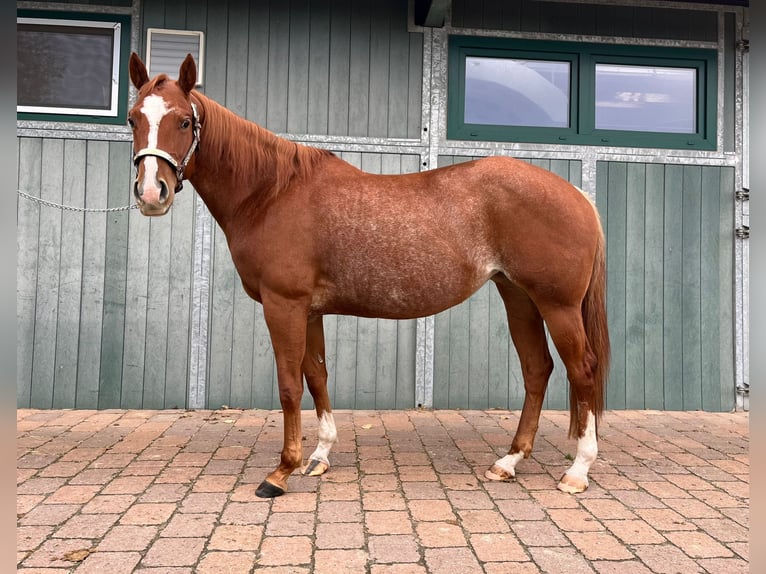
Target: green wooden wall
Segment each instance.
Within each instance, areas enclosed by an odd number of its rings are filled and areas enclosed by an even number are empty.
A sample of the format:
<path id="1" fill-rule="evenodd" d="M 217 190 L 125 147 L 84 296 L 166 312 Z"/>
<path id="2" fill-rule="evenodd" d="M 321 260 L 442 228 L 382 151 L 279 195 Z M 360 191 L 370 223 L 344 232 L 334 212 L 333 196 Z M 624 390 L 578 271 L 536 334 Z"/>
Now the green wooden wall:
<path id="1" fill-rule="evenodd" d="M 597 169 L 597 204 L 603 219 L 607 236 L 608 296 L 607 307 L 612 345 L 612 366 L 607 395 L 607 408 L 639 408 L 681 410 L 728 410 L 734 407 L 733 368 L 733 274 L 734 168 L 613 162 L 599 162 Z"/>
<path id="2" fill-rule="evenodd" d="M 167 408 L 186 405 L 192 234 L 194 195 L 180 196 L 167 220 L 151 220 L 134 210 L 109 213 L 85 213 L 51 208 L 21 197 L 18 201 L 17 262 L 17 354 L 18 406 L 41 408 Z M 19 188 L 34 196 L 56 203 L 98 209 L 127 206 L 131 203 L 131 143 L 19 137 Z"/>
<path id="3" fill-rule="evenodd" d="M 18 198 L 17 318 L 18 406 L 41 408 L 165 408 L 186 406 L 189 376 L 194 233 L 199 200 L 189 185 L 165 219 L 144 218 L 136 210 L 106 214 L 62 211 Z M 140 26 L 204 31 L 207 61 L 202 91 L 234 111 L 277 132 L 300 135 L 336 149 L 341 157 L 372 173 L 416 172 L 429 152 L 423 122 L 424 33 L 407 31 L 408 0 L 155 0 L 141 3 Z M 600 161 L 597 165 L 597 201 L 608 233 L 609 313 L 614 355 L 607 407 L 726 410 L 733 406 L 733 168 L 695 165 L 692 158 L 686 165 Z M 488 284 L 462 305 L 434 317 L 434 407 L 441 408 L 521 407 L 523 384 L 501 302 L 493 286 Z M 222 233 L 214 228 L 210 277 L 206 390 L 207 406 L 278 408 L 273 355 L 261 308 L 243 292 Z M 718 40 L 717 11 L 507 0 L 476 2 L 453 0 L 452 29 L 472 28 L 703 41 Z M 398 322 L 330 316 L 325 318 L 330 394 L 336 408 L 409 408 L 415 404 L 415 321 Z M 48 133 L 18 137 L 18 189 L 54 202 L 99 208 L 129 205 L 132 174 L 130 143 Z M 734 14 L 724 14 L 724 151 L 735 150 Z M 546 408 L 567 408 L 568 388 L 561 363 L 554 354 L 556 366 L 546 400 Z M 580 186 L 582 163 L 574 160 L 530 159 Z M 440 140 L 438 166 L 471 159 L 451 154 L 450 141 Z M 349 147 L 339 144 L 353 137 L 380 138 Z M 380 142 L 388 152 L 408 138 L 406 153 L 380 153 Z"/>
<path id="4" fill-rule="evenodd" d="M 237 113 L 279 133 L 420 138 L 423 34 L 407 31 L 407 0 L 380 1 L 364 0 L 153 0 L 142 5 L 143 29 L 154 27 L 204 31 L 206 48 L 204 82 L 200 90 Z"/>
<path id="5" fill-rule="evenodd" d="M 597 204 L 607 236 L 607 309 L 612 345 L 612 365 L 607 391 L 607 409 L 726 410 L 734 407 L 733 366 L 733 275 L 734 168 L 614 162 L 597 162 Z M 466 302 L 435 317 L 434 406 L 445 408 L 521 408 L 524 394 L 520 365 L 508 333 L 504 308 L 494 286 L 486 285 Z M 568 387 L 563 366 L 549 340 L 555 366 L 546 396 L 546 408 L 564 409 L 568 404 Z M 552 170 L 579 185 L 579 163 L 558 160 L 532 162 Z M 440 163 L 450 163 L 454 158 L 446 157 Z"/>

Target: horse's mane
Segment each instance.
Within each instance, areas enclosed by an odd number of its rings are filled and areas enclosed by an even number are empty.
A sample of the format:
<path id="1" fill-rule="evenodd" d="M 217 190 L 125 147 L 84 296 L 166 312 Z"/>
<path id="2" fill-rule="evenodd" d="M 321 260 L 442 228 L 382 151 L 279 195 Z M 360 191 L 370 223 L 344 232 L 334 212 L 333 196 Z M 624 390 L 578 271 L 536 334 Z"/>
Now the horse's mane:
<path id="1" fill-rule="evenodd" d="M 199 101 L 204 110 L 204 117 L 200 139 L 200 147 L 204 146 L 204 152 L 215 162 L 232 166 L 236 180 L 243 182 L 258 182 L 263 202 L 274 198 L 296 178 L 305 178 L 311 173 L 321 159 L 333 155 L 329 151 L 302 145 L 282 138 L 255 123 L 245 119 L 197 91 L 193 91 L 192 95 Z"/>

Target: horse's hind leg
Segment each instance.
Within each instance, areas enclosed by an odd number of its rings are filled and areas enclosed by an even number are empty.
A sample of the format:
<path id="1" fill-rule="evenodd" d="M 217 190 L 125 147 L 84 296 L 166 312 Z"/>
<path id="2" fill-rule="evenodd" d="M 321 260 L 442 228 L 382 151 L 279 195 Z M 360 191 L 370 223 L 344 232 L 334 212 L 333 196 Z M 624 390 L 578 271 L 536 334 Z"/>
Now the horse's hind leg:
<path id="1" fill-rule="evenodd" d="M 499 292 L 505 304 L 511 336 L 520 360 L 525 388 L 525 398 L 519 424 L 510 449 L 507 455 L 496 461 L 490 469 L 486 471 L 485 477 L 491 480 L 506 480 L 515 476 L 515 466 L 523 458 L 528 458 L 532 450 L 545 393 L 550 375 L 553 369 L 553 362 L 548 348 L 543 321 L 539 311 L 526 293 L 503 278 L 495 280 Z"/>
<path id="2" fill-rule="evenodd" d="M 571 413 L 574 419 L 569 432 L 578 436 L 577 453 L 574 462 L 561 479 L 558 485 L 559 490 L 570 493 L 578 493 L 586 490 L 589 484 L 588 471 L 598 455 L 595 411 L 596 387 L 594 374 L 597 364 L 596 358 L 589 346 L 584 327 L 580 305 L 568 307 L 557 307 L 544 314 L 549 331 L 560 356 L 566 367 L 573 397 Z"/>
<path id="3" fill-rule="evenodd" d="M 310 392 L 314 401 L 319 424 L 318 433 L 318 445 L 301 471 L 304 475 L 317 476 L 326 472 L 329 467 L 329 453 L 332 446 L 337 439 L 337 433 L 327 390 L 327 371 L 325 361 L 325 346 L 322 316 L 309 318 L 307 329 L 306 353 L 302 364 L 302 368 Z"/>

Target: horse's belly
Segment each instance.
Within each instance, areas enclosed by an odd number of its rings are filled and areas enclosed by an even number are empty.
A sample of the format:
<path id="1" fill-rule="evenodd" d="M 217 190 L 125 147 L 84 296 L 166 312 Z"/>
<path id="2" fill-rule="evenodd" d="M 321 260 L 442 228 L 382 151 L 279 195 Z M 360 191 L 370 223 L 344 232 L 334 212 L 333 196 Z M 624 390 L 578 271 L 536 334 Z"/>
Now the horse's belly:
<path id="1" fill-rule="evenodd" d="M 474 267 L 469 265 L 436 267 L 429 265 L 420 265 L 416 264 L 401 267 L 383 264 L 376 266 L 363 266 L 354 273 L 334 275 L 317 293 L 314 303 L 314 311 L 318 313 L 354 315 L 358 316 L 397 319 L 407 319 L 432 315 L 462 302 L 482 286 L 497 271 L 491 266 Z"/>

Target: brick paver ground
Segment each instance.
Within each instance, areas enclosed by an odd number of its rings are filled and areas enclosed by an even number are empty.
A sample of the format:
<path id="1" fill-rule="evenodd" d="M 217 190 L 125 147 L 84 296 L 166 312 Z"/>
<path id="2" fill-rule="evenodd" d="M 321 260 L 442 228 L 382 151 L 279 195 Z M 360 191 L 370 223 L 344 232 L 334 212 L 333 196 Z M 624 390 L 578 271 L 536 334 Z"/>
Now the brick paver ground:
<path id="1" fill-rule="evenodd" d="M 146 574 L 225 573 L 409 574 L 522 573 L 727 573 L 748 571 L 749 499 L 748 413 L 617 411 L 606 413 L 602 424 L 599 459 L 592 469 L 590 490 L 575 497 L 558 492 L 555 485 L 575 452 L 576 441 L 567 439 L 568 412 L 544 411 L 533 457 L 519 463 L 517 482 L 493 483 L 483 480 L 484 469 L 507 450 L 518 420 L 517 411 L 336 411 L 339 439 L 333 451 L 331 471 L 319 479 L 293 475 L 288 495 L 270 501 L 255 498 L 255 487 L 278 461 L 282 431 L 281 412 L 227 409 L 216 411 L 125 411 L 19 410 L 17 414 L 17 572 L 35 574 L 142 572 Z M 312 411 L 304 412 L 305 455 L 314 450 L 317 425 Z"/>

